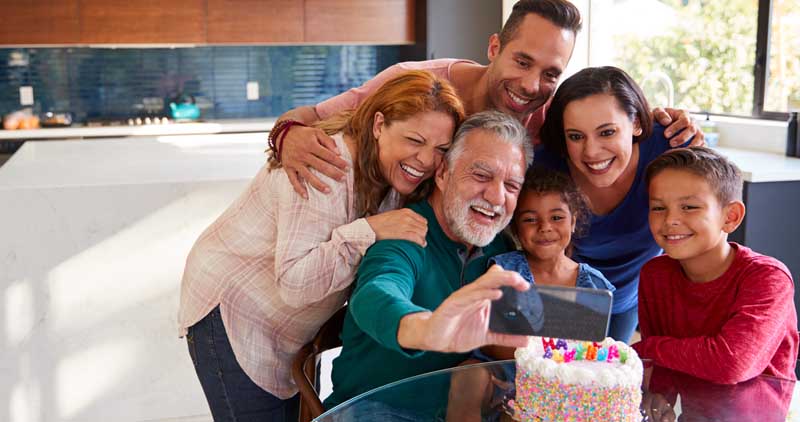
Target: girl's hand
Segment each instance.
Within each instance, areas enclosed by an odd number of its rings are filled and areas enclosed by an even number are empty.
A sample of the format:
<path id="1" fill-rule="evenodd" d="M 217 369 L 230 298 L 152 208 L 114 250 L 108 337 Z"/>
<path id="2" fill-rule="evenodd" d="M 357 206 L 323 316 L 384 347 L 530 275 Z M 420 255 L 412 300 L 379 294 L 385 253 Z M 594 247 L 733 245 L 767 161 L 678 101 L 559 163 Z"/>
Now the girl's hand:
<path id="1" fill-rule="evenodd" d="M 376 240 L 392 239 L 407 240 L 416 243 L 423 247 L 427 245 L 426 239 L 427 229 L 427 220 L 415 212 L 409 209 L 398 209 L 367 217 L 366 220 L 376 234 Z"/>

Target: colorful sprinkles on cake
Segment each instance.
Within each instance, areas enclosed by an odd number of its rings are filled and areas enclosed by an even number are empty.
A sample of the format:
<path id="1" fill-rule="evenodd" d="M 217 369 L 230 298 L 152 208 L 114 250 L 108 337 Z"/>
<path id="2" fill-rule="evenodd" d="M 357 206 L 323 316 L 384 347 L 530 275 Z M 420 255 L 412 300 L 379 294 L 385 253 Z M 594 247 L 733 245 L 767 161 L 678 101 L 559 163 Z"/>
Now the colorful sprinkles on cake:
<path id="1" fill-rule="evenodd" d="M 641 419 L 639 411 L 642 395 L 640 389 L 634 387 L 618 388 L 590 388 L 580 385 L 565 385 L 554 379 L 547 379 L 537 376 L 532 376 L 525 371 L 518 371 L 516 385 L 515 414 L 520 416 L 520 421 L 540 421 L 545 422 L 568 421 L 572 422 L 595 421 L 632 421 Z"/>
<path id="2" fill-rule="evenodd" d="M 562 421 L 578 422 L 607 420 L 620 421 L 641 421 L 641 416 L 639 408 L 642 398 L 641 387 L 642 367 L 637 355 L 626 344 L 608 338 L 601 343 L 548 338 L 541 338 L 541 349 L 538 340 L 533 339 L 527 348 L 517 349 L 516 398 L 508 404 L 513 407 L 516 420 L 549 422 Z"/>

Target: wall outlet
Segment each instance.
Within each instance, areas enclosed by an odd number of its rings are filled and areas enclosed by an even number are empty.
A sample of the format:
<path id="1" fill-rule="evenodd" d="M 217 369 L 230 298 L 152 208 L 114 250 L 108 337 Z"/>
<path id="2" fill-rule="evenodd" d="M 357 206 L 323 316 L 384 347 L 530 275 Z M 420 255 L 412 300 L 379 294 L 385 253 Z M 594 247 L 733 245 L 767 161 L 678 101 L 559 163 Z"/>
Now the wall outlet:
<path id="1" fill-rule="evenodd" d="M 19 88 L 20 100 L 20 105 L 24 106 L 34 105 L 34 101 L 33 86 L 22 86 Z"/>
<path id="2" fill-rule="evenodd" d="M 259 99 L 259 83 L 257 82 L 247 82 L 246 87 L 246 92 L 247 100 L 254 101 Z"/>

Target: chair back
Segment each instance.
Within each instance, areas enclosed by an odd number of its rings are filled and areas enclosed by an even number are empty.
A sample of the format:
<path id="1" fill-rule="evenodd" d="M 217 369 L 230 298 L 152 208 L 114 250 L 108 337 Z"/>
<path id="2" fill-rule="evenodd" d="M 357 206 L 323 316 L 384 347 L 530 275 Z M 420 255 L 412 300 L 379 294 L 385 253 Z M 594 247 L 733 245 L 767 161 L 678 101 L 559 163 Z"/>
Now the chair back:
<path id="1" fill-rule="evenodd" d="M 796 362 L 795 372 L 796 376 L 797 379 L 800 380 L 800 357 L 799 355 L 798 358 Z M 798 354 L 800 355 L 800 349 L 798 349 Z M 800 336 L 800 331 L 798 331 L 798 336 Z"/>
<path id="2" fill-rule="evenodd" d="M 292 376 L 298 388 L 301 397 L 299 422 L 308 422 L 321 415 L 324 411 L 319 395 L 319 390 L 317 369 L 322 352 L 342 346 L 340 337 L 347 308 L 346 304 L 336 312 L 329 320 L 325 322 L 310 342 L 302 347 L 295 356 L 292 366 Z"/>

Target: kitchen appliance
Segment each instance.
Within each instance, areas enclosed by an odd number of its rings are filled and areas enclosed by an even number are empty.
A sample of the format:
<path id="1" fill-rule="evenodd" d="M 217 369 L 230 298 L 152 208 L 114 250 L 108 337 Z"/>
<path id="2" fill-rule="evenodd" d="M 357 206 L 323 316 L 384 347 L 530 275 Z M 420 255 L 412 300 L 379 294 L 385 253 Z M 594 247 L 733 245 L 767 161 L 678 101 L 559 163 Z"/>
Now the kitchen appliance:
<path id="1" fill-rule="evenodd" d="M 145 116 L 129 117 L 130 118 L 120 117 L 98 117 L 88 118 L 84 124 L 88 127 L 123 126 L 134 126 L 157 125 L 171 124 L 172 120 L 168 116 L 146 115 Z"/>
<path id="2" fill-rule="evenodd" d="M 67 112 L 54 112 L 50 111 L 43 114 L 40 118 L 40 123 L 41 127 L 70 127 L 73 121 L 73 117 L 71 113 Z"/>
<path id="3" fill-rule="evenodd" d="M 169 102 L 169 112 L 172 118 L 177 121 L 191 121 L 199 119 L 200 115 L 200 109 L 195 100 L 194 96 L 181 94 L 174 99 L 176 100 Z"/>

